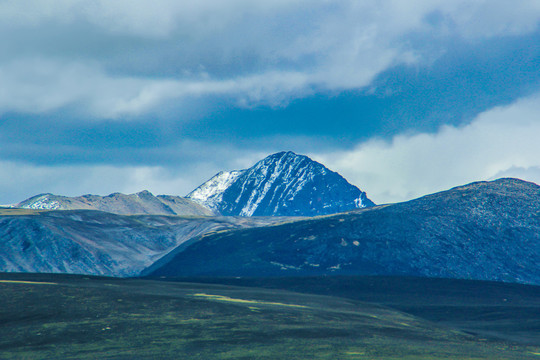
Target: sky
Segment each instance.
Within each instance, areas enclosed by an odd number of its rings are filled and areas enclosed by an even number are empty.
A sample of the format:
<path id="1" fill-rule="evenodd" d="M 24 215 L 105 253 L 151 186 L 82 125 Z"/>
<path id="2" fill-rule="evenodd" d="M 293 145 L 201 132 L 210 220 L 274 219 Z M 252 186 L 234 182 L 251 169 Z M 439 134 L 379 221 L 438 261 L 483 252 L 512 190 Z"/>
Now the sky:
<path id="1" fill-rule="evenodd" d="M 0 204 L 12 204 L 43 192 L 72 196 L 87 194 L 132 193 L 146 189 L 155 194 L 185 195 L 219 171 L 246 168 L 268 155 L 285 149 L 306 155 L 343 175 L 348 181 L 362 189 L 376 204 L 402 201 L 475 181 L 512 177 L 540 183 L 540 2 L 536 0 L 341 0 L 239 0 L 157 1 L 117 0 L 0 0 Z"/>

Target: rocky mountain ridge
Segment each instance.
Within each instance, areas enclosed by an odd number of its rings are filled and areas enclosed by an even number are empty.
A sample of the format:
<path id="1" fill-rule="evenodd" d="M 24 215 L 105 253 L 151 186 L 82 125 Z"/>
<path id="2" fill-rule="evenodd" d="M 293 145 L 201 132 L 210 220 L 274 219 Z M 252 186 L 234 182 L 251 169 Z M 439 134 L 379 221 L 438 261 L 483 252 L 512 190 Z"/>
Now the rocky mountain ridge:
<path id="1" fill-rule="evenodd" d="M 246 170 L 238 170 L 230 172 L 221 172 L 186 196 L 191 199 L 218 211 L 223 215 L 244 216 L 310 216 L 331 214 L 375 205 L 361 190 L 347 182 L 342 176 L 305 156 L 288 151 L 274 154 L 267 157 Z"/>
<path id="2" fill-rule="evenodd" d="M 76 197 L 70 197 L 51 194 L 40 194 L 18 203 L 13 207 L 40 210 L 77 210 L 82 209 L 103 211 L 122 215 L 139 214 L 168 215 L 204 215 L 208 216 L 217 215 L 215 212 L 195 202 L 188 199 L 176 196 L 162 195 L 155 196 L 147 190 L 128 195 L 120 193 L 114 193 L 107 196 L 91 195 L 84 195 Z"/>

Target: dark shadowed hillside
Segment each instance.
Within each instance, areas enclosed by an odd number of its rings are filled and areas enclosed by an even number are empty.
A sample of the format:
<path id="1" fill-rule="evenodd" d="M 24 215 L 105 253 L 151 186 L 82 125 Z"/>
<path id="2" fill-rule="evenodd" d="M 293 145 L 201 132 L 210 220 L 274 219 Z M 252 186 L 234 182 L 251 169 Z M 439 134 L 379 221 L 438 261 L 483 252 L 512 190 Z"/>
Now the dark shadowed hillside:
<path id="1" fill-rule="evenodd" d="M 279 276 L 335 274 L 402 275 L 490 280 L 540 284 L 540 186 L 516 179 L 501 179 L 493 182 L 478 182 L 407 202 L 376 207 L 276 226 L 225 232 L 206 237 L 192 244 L 170 261 L 154 271 L 152 275 L 171 276 Z"/>

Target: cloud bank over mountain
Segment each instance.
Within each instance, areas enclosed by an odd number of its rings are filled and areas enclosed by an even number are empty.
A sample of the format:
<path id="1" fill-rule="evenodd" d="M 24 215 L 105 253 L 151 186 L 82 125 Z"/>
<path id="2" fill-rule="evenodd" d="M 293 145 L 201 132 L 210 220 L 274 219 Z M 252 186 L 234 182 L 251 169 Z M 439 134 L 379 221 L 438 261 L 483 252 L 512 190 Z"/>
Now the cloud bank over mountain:
<path id="1" fill-rule="evenodd" d="M 460 184 L 503 177 L 516 177 L 540 183 L 540 143 L 537 138 L 540 133 L 540 93 L 507 106 L 497 107 L 481 114 L 469 124 L 462 127 L 442 126 L 438 132 L 396 136 L 389 141 L 375 139 L 362 144 L 349 151 L 320 155 L 318 160 L 332 165 L 352 182 L 361 184 L 370 190 L 372 197 L 380 202 L 393 202 L 397 199 L 406 200 L 425 194 L 441 190 Z"/>
<path id="2" fill-rule="evenodd" d="M 527 157 L 537 121 L 530 113 L 538 109 L 540 40 L 540 6 L 537 1 L 470 0 L 356 1 L 218 1 L 204 0 L 191 3 L 170 1 L 45 1 L 0 1 L 0 167 L 2 174 L 0 203 L 14 202 L 43 191 L 75 195 L 86 193 L 136 192 L 146 188 L 153 192 L 183 195 L 220 170 L 242 169 L 268 154 L 286 150 L 317 157 L 374 196 L 376 202 L 401 200 L 472 180 L 518 173 L 535 182 L 538 164 Z M 489 125 L 483 117 L 494 117 L 498 110 L 520 119 Z M 474 141 L 491 148 L 468 153 Z M 442 169 L 426 173 L 423 162 Z M 521 116 L 532 119 L 526 126 L 520 123 Z M 499 141 L 497 134 L 505 133 L 510 135 Z M 76 184 L 66 179 L 81 179 Z"/>
<path id="3" fill-rule="evenodd" d="M 509 9 L 506 1 L 412 1 L 405 3 L 394 1 L 347 1 L 336 3 L 324 1 L 238 1 L 201 1 L 191 4 L 167 1 L 134 4 L 126 1 L 56 1 L 4 2 L 0 4 L 4 51 L 0 59 L 0 77 L 3 90 L 0 112 L 40 113 L 76 105 L 81 115 L 99 118 L 121 118 L 151 112 L 168 101 L 204 96 L 231 96 L 239 106 L 283 105 L 294 99 L 320 91 L 338 91 L 368 86 L 377 75 L 392 66 L 403 64 L 426 64 L 440 53 L 451 49 L 441 44 L 432 49 L 434 40 L 459 38 L 474 41 L 502 35 L 516 36 L 537 30 L 540 7 L 536 1 L 518 1 Z"/>

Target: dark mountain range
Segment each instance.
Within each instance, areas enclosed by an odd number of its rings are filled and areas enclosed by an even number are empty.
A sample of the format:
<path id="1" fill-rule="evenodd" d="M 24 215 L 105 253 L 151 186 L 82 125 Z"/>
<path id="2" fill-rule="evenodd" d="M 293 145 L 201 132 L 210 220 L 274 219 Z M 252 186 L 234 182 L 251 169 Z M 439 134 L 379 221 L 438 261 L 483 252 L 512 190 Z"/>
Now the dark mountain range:
<path id="1" fill-rule="evenodd" d="M 309 216 L 331 214 L 375 205 L 361 190 L 347 182 L 341 175 L 328 169 L 323 165 L 305 156 L 297 155 L 292 152 L 281 152 L 272 155 L 258 162 L 249 169 L 229 172 L 221 172 L 186 196 L 224 215 L 255 216 Z"/>
<path id="2" fill-rule="evenodd" d="M 19 208 L 59 210 L 76 210 L 83 209 L 104 211 L 121 215 L 136 214 L 175 215 L 216 215 L 213 211 L 195 202 L 188 199 L 176 196 L 159 195 L 155 196 L 148 191 L 142 191 L 138 193 L 127 195 L 119 193 L 111 194 L 107 196 L 89 195 L 74 197 L 61 196 L 52 194 L 40 194 L 23 201 L 13 207 Z"/>
<path id="3" fill-rule="evenodd" d="M 208 236 L 189 245 L 168 262 L 151 273 L 156 276 L 275 276 L 348 274 L 379 275 L 410 275 L 415 276 L 488 280 L 540 284 L 540 186 L 516 179 L 501 179 L 493 182 L 477 182 L 407 202 L 373 207 L 340 214 L 269 227 L 230 231 Z"/>
<path id="4" fill-rule="evenodd" d="M 9 272 L 32 272 L 89 274 L 116 276 L 136 276 L 142 270 L 185 241 L 208 232 L 250 226 L 262 226 L 286 220 L 282 218 L 192 217 L 149 215 L 125 216 L 92 210 L 77 210 L 55 211 L 20 209 L 0 209 L 0 271 Z"/>

